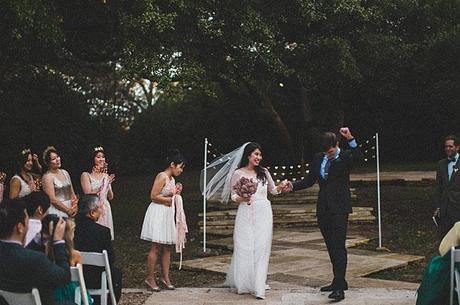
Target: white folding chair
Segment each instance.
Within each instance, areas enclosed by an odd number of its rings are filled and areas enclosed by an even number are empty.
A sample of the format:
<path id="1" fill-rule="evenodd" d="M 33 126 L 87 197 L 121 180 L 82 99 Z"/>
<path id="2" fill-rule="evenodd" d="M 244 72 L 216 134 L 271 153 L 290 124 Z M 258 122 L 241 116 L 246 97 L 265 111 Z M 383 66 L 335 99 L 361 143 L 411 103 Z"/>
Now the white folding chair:
<path id="1" fill-rule="evenodd" d="M 459 270 L 455 267 L 455 263 L 460 262 L 460 249 L 455 249 L 454 245 L 451 249 L 451 258 L 450 279 L 450 305 L 453 305 L 454 295 L 454 288 L 457 293 L 458 300 L 460 305 L 460 274 Z M 454 279 L 455 281 L 455 286 L 454 283 Z"/>
<path id="2" fill-rule="evenodd" d="M 71 281 L 78 281 L 80 286 L 76 288 L 75 293 L 75 300 L 74 300 L 77 305 L 82 305 L 82 301 L 83 301 L 83 305 L 89 305 L 88 295 L 87 293 L 86 284 L 84 279 L 82 265 L 78 264 L 74 267 L 70 267 L 71 275 Z"/>
<path id="3" fill-rule="evenodd" d="M 87 289 L 90 295 L 101 295 L 101 305 L 107 305 L 107 294 L 111 295 L 110 296 L 112 305 L 116 305 L 116 301 L 113 286 L 111 272 L 107 251 L 104 249 L 102 253 L 92 252 L 81 252 L 83 261 L 83 265 L 89 265 L 103 267 L 105 268 L 101 275 L 101 289 Z"/>
<path id="4" fill-rule="evenodd" d="M 42 304 L 40 298 L 39 292 L 37 288 L 33 288 L 31 292 L 25 293 L 19 293 L 0 290 L 0 296 L 2 296 L 9 305 L 40 305 Z"/>

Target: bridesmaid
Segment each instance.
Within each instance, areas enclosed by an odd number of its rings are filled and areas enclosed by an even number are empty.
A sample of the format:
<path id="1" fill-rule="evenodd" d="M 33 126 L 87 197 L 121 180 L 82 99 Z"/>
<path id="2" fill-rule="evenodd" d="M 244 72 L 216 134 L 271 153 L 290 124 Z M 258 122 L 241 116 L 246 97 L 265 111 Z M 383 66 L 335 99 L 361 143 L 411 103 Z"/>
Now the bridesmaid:
<path id="1" fill-rule="evenodd" d="M 61 217 L 75 217 L 77 210 L 77 204 L 78 200 L 74 191 L 69 173 L 65 170 L 61 168 L 61 159 L 54 147 L 50 146 L 43 152 L 43 160 L 47 169 L 42 179 L 43 181 L 43 190 L 49 197 L 51 204 L 49 210 L 49 214 L 55 214 Z"/>
<path id="2" fill-rule="evenodd" d="M 95 194 L 99 196 L 99 200 L 102 207 L 103 212 L 98 221 L 98 223 L 109 228 L 111 233 L 112 241 L 114 238 L 114 233 L 112 213 L 109 201 L 114 198 L 114 194 L 111 185 L 115 178 L 113 174 L 109 175 L 105 172 L 107 163 L 106 162 L 104 148 L 100 146 L 94 148 L 91 155 L 88 171 L 82 173 L 80 178 L 82 189 L 84 194 Z"/>
<path id="3" fill-rule="evenodd" d="M 167 158 L 164 170 L 157 175 L 153 184 L 150 197 L 151 201 L 144 218 L 140 239 L 151 242 L 151 248 L 147 258 L 147 265 L 148 275 L 145 283 L 155 292 L 161 291 L 156 282 L 155 275 L 155 268 L 157 261 L 157 256 L 161 253 L 162 276 L 160 281 L 165 288 L 169 290 L 174 290 L 175 288 L 171 283 L 169 276 L 169 270 L 171 254 L 171 245 L 176 244 L 176 230 L 174 218 L 175 209 L 173 204 L 176 188 L 174 177 L 178 176 L 183 172 L 185 165 L 185 159 L 178 150 L 173 150 Z"/>
<path id="4" fill-rule="evenodd" d="M 30 149 L 24 149 L 21 153 L 17 166 L 18 166 L 16 174 L 11 178 L 10 185 L 9 198 L 14 199 L 21 198 L 29 194 L 37 188 L 36 183 L 38 180 L 41 173 L 42 168 L 38 160 L 37 155 L 32 153 Z M 34 170 L 36 171 L 35 175 L 38 177 L 34 179 Z"/>

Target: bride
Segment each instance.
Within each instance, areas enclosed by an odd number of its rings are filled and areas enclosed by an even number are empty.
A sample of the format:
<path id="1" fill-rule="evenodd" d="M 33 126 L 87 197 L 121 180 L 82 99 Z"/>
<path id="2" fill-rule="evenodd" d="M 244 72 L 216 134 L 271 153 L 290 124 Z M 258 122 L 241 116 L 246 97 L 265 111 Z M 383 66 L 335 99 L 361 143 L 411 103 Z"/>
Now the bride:
<path id="1" fill-rule="evenodd" d="M 265 299 L 266 283 L 271 246 L 273 226 L 273 219 L 271 205 L 267 197 L 268 193 L 279 194 L 286 186 L 287 182 L 283 181 L 276 187 L 269 171 L 260 165 L 262 158 L 262 150 L 259 144 L 250 142 L 209 165 L 210 176 L 206 193 L 207 198 L 216 199 L 226 203 L 230 198 L 239 205 L 235 221 L 233 240 L 234 246 L 232 260 L 226 278 L 226 284 L 237 289 L 237 294 L 251 293 L 259 299 Z M 233 187 L 243 177 L 250 179 L 257 183 L 257 190 L 248 200 L 238 195 Z"/>

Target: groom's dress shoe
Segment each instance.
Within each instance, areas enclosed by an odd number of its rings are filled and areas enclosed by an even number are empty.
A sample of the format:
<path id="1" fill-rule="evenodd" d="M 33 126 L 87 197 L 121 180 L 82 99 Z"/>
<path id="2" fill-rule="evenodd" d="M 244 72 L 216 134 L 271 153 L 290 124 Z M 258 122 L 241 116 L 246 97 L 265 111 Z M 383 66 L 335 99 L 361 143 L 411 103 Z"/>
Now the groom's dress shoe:
<path id="1" fill-rule="evenodd" d="M 324 286 L 320 288 L 320 291 L 323 292 L 327 292 L 334 291 L 335 288 L 334 285 L 330 284 L 331 285 Z"/>
<path id="2" fill-rule="evenodd" d="M 334 290 L 328 297 L 328 298 L 333 299 L 336 301 L 339 301 L 344 299 L 345 297 L 344 291 L 342 290 Z"/>

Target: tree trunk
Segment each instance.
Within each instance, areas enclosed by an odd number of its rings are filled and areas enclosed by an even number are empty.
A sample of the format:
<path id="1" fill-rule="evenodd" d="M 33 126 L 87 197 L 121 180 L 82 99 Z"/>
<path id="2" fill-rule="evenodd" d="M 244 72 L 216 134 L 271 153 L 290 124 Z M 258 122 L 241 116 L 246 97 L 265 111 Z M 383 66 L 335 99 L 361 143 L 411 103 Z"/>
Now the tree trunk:
<path id="1" fill-rule="evenodd" d="M 260 100 L 261 110 L 271 121 L 273 123 L 274 127 L 279 135 L 278 138 L 281 140 L 279 144 L 286 148 L 286 161 L 290 163 L 296 161 L 295 157 L 293 141 L 292 137 L 283 120 L 276 109 L 274 107 L 272 101 L 269 96 L 264 94 L 259 95 Z"/>

